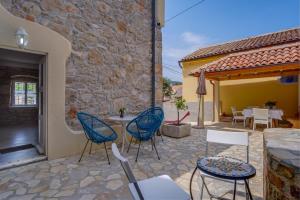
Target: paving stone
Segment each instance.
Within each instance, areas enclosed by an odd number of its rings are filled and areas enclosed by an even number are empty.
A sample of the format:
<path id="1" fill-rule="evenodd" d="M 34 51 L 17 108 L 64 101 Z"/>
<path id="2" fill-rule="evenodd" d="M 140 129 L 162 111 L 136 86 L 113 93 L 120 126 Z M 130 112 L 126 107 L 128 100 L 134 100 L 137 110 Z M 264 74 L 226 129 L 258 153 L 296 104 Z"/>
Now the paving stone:
<path id="1" fill-rule="evenodd" d="M 80 182 L 80 187 L 85 187 L 89 185 L 95 181 L 95 178 L 91 176 L 89 176 L 87 177 L 81 181 Z"/>
<path id="2" fill-rule="evenodd" d="M 48 190 L 39 194 L 41 195 L 39 196 L 46 197 L 51 197 L 55 195 L 57 192 L 58 194 L 58 190 Z"/>
<path id="3" fill-rule="evenodd" d="M 115 190 L 116 190 L 122 186 L 123 184 L 124 183 L 120 180 L 113 180 L 109 181 L 106 185 L 106 188 L 114 191 Z"/>
<path id="4" fill-rule="evenodd" d="M 26 194 L 27 190 L 26 188 L 20 187 L 22 188 L 18 188 L 16 191 L 16 195 L 22 195 Z"/>
<path id="5" fill-rule="evenodd" d="M 61 183 L 59 179 L 53 179 L 50 184 L 50 189 L 57 189 L 61 187 Z"/>
<path id="6" fill-rule="evenodd" d="M 72 196 L 74 194 L 75 190 L 66 190 L 62 191 L 56 194 L 54 197 L 65 197 Z"/>
<path id="7" fill-rule="evenodd" d="M 122 177 L 118 174 L 112 174 L 114 175 L 109 175 L 106 179 L 106 180 L 119 179 Z"/>
<path id="8" fill-rule="evenodd" d="M 13 191 L 6 191 L 8 192 L 4 192 L 0 193 L 0 200 L 2 200 L 6 199 L 14 193 Z"/>
<path id="9" fill-rule="evenodd" d="M 28 180 L 30 181 L 26 181 L 26 182 L 29 188 L 30 186 L 31 188 L 37 186 L 40 182 L 40 180 Z"/>
<path id="10" fill-rule="evenodd" d="M 81 196 L 80 200 L 94 200 L 97 195 L 95 194 L 85 194 Z"/>

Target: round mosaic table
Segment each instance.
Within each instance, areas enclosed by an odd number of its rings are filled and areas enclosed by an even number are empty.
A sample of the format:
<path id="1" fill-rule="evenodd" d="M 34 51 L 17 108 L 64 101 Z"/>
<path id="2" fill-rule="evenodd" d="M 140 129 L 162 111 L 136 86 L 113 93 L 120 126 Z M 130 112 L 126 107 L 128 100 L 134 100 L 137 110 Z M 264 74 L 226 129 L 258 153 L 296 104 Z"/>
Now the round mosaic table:
<path id="1" fill-rule="evenodd" d="M 230 180 L 234 181 L 234 188 L 233 199 L 235 199 L 236 193 L 236 184 L 238 180 L 243 180 L 245 184 L 246 188 L 246 197 L 248 194 L 251 200 L 252 200 L 252 196 L 247 180 L 255 176 L 256 174 L 256 170 L 252 165 L 245 162 L 241 160 L 229 157 L 220 156 L 216 156 L 214 157 L 203 157 L 199 159 L 198 159 L 196 168 L 195 169 L 191 177 L 190 184 L 190 190 L 191 198 L 193 199 L 191 188 L 192 188 L 192 183 L 193 177 L 197 169 L 211 176 L 218 178 Z"/>

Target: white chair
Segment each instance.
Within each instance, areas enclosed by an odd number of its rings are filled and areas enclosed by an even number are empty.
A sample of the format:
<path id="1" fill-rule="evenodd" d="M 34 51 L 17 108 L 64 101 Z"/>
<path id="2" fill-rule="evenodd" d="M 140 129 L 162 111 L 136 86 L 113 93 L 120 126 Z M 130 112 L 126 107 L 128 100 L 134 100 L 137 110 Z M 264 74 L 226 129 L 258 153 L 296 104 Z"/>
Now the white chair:
<path id="1" fill-rule="evenodd" d="M 190 196 L 173 181 L 168 175 L 164 175 L 143 180 L 137 181 L 130 167 L 128 160 L 121 155 L 115 143 L 112 143 L 112 151 L 115 157 L 119 160 L 124 171 L 128 179 L 129 183 L 129 189 L 132 195 L 134 200 L 189 200 Z"/>
<path id="2" fill-rule="evenodd" d="M 245 159 L 246 163 L 249 163 L 249 145 L 248 132 L 233 132 L 225 131 L 211 130 L 207 130 L 206 151 L 206 156 L 210 156 L 208 155 L 209 149 L 209 144 L 212 143 L 219 144 L 238 145 L 246 147 L 246 154 Z M 223 179 L 212 176 L 200 170 L 200 174 L 203 184 L 202 183 L 201 194 L 201 200 L 203 196 L 203 188 L 205 187 L 210 199 L 215 198 L 221 198 L 214 195 L 210 192 L 206 183 L 205 182 L 205 178 L 209 178 L 218 180 L 235 184 L 233 180 Z M 245 185 L 245 192 L 246 190 L 247 191 L 246 186 L 244 181 L 237 181 L 236 184 L 243 185 Z M 246 192 L 246 197 L 248 200 L 248 193 Z M 239 158 L 237 159 L 241 159 L 243 158 Z M 224 195 L 228 193 L 228 192 L 224 194 Z"/>
<path id="3" fill-rule="evenodd" d="M 232 120 L 232 125 L 235 125 L 237 121 L 243 121 L 244 125 L 245 128 L 246 124 L 246 118 L 243 114 L 242 111 L 238 111 L 237 112 L 236 107 L 232 106 L 231 108 L 233 117 Z"/>
<path id="4" fill-rule="evenodd" d="M 253 108 L 253 130 L 257 129 L 256 128 L 256 124 L 263 124 L 267 125 L 267 128 L 269 128 L 269 122 L 270 124 L 271 129 L 272 127 L 272 119 L 269 118 L 269 111 L 270 110 L 266 109 Z"/>

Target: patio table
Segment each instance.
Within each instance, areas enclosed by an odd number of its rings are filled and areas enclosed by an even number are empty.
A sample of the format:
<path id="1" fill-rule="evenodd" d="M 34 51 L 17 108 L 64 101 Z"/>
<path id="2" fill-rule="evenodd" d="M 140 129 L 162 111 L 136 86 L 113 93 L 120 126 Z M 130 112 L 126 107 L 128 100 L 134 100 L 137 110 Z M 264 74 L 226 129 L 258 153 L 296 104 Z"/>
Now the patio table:
<path id="1" fill-rule="evenodd" d="M 129 122 L 135 118 L 137 117 L 133 115 L 127 115 L 127 116 L 125 115 L 124 117 L 116 116 L 112 116 L 107 119 L 114 121 L 119 122 L 122 124 L 122 147 L 121 151 L 124 152 L 125 141 L 128 145 L 128 142 L 126 136 L 126 127 L 128 123 Z"/>
<path id="2" fill-rule="evenodd" d="M 272 118 L 272 122 L 273 120 L 276 125 L 278 120 L 282 120 L 282 117 L 284 113 L 283 114 L 283 110 L 279 109 L 269 109 L 269 116 L 271 120 Z M 242 113 L 246 119 L 249 118 L 251 119 L 253 116 L 253 108 L 245 108 L 247 109 L 243 109 Z"/>
<path id="3" fill-rule="evenodd" d="M 253 200 L 252 196 L 247 180 L 250 178 L 254 177 L 256 174 L 256 170 L 252 165 L 241 160 L 230 157 L 222 156 L 215 156 L 211 157 L 203 157 L 197 160 L 197 165 L 192 175 L 190 182 L 190 193 L 191 191 L 191 185 L 193 177 L 197 169 L 213 177 L 230 180 L 234 181 L 234 188 L 233 199 L 235 199 L 236 193 L 236 187 L 237 181 L 241 181 L 240 180 L 244 181 L 246 188 L 246 194 L 249 195 L 250 199 Z M 191 195 L 192 197 L 192 192 Z"/>

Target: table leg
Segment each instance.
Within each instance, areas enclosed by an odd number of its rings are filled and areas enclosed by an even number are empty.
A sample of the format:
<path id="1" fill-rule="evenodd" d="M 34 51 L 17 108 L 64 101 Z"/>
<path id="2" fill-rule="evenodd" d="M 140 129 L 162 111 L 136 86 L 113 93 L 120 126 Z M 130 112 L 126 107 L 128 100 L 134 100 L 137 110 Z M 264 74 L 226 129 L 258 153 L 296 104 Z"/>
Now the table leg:
<path id="1" fill-rule="evenodd" d="M 249 128 L 252 129 L 253 127 L 253 118 L 249 118 Z"/>
<path id="2" fill-rule="evenodd" d="M 196 167 L 193 172 L 190 180 L 190 195 L 192 200 L 193 200 L 192 189 L 192 183 L 193 177 L 197 169 L 197 167 Z"/>
<path id="3" fill-rule="evenodd" d="M 122 147 L 121 151 L 124 152 L 125 141 L 126 133 L 125 135 L 126 132 L 124 123 L 122 123 Z"/>
<path id="4" fill-rule="evenodd" d="M 247 180 L 244 180 L 248 193 L 247 191 L 248 195 L 249 193 L 250 200 L 253 200 L 251 192 L 248 184 Z"/>
<path id="5" fill-rule="evenodd" d="M 236 192 L 236 179 L 234 182 L 234 187 L 233 200 L 235 200 Z"/>

